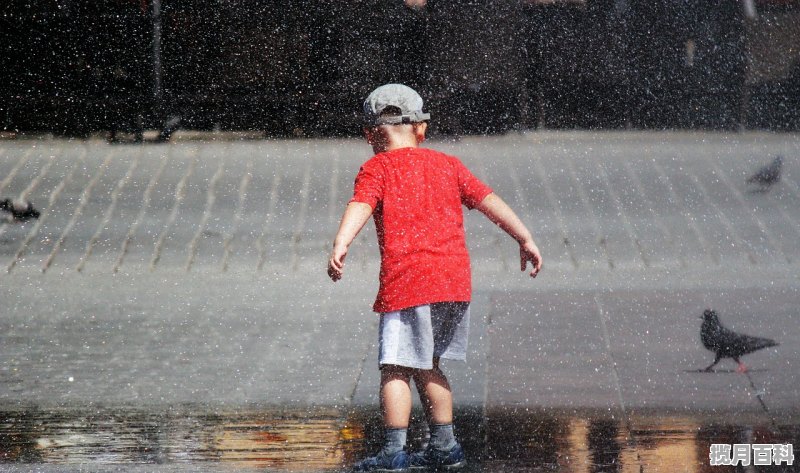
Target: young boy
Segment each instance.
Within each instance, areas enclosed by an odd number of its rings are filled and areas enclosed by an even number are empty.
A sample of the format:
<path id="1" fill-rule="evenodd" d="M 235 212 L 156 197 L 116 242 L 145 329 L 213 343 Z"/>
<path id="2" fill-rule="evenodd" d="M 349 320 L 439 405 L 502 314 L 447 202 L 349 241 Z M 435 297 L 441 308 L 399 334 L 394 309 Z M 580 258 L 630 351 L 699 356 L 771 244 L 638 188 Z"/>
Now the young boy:
<path id="1" fill-rule="evenodd" d="M 464 453 L 454 436 L 452 422 L 452 395 L 446 376 L 439 367 L 439 358 L 465 361 L 471 292 L 470 265 L 465 240 L 461 205 L 478 209 L 519 243 L 522 271 L 530 261 L 533 266 L 530 276 L 535 277 L 542 268 L 542 258 L 530 232 L 510 208 L 456 158 L 433 150 L 419 147 L 425 136 L 430 115 L 422 112 L 423 100 L 413 89 L 400 84 L 388 84 L 373 90 L 364 103 L 366 138 L 376 154 L 361 167 L 356 178 L 354 196 L 346 208 L 334 242 L 328 265 L 328 274 L 334 282 L 342 278 L 348 248 L 370 216 L 374 216 L 381 255 L 380 284 L 374 310 L 380 314 L 379 335 L 380 396 L 385 432 L 384 446 L 379 453 L 356 464 L 355 471 L 402 471 L 419 468 L 458 469 L 466 464 Z M 408 454 L 404 450 L 412 403 L 410 379 L 415 381 L 430 427 L 430 443 L 424 451 Z"/>

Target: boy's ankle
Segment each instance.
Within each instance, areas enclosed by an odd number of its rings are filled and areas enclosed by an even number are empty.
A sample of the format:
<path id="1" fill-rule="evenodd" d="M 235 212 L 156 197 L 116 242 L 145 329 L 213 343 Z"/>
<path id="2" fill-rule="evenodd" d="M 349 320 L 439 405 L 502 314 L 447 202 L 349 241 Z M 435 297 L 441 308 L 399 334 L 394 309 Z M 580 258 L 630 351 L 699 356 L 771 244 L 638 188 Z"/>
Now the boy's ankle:
<path id="1" fill-rule="evenodd" d="M 386 428 L 384 434 L 384 443 L 382 451 L 385 455 L 393 455 L 405 448 L 407 437 L 407 428 Z"/>
<path id="2" fill-rule="evenodd" d="M 445 452 L 452 450 L 457 444 L 454 434 L 453 427 L 453 423 L 447 424 L 434 424 L 430 426 L 430 441 L 429 443 L 430 447 Z"/>

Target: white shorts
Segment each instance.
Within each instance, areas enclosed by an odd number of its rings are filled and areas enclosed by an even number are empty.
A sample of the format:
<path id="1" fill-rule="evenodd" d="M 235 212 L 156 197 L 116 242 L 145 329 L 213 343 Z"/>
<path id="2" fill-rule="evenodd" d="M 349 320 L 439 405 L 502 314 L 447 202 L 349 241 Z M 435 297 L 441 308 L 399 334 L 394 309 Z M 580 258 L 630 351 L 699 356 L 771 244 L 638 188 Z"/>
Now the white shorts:
<path id="1" fill-rule="evenodd" d="M 441 302 L 380 314 L 379 337 L 379 365 L 397 365 L 420 369 L 433 369 L 433 358 L 444 358 L 454 360 L 466 361 L 469 326 L 469 302 Z"/>

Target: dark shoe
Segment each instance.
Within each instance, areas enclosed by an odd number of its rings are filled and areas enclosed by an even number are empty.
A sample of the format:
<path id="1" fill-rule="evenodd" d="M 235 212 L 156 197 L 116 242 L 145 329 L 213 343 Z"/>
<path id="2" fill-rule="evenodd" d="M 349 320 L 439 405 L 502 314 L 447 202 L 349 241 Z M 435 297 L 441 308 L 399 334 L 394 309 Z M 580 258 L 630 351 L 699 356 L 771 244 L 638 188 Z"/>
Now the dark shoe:
<path id="1" fill-rule="evenodd" d="M 450 471 L 460 469 L 466 466 L 466 461 L 463 449 L 457 442 L 454 447 L 448 451 L 439 450 L 430 446 L 423 451 L 412 453 L 409 457 L 409 468 L 412 470 L 420 470 L 425 469 Z"/>
<path id="2" fill-rule="evenodd" d="M 369 472 L 386 473 L 390 472 L 394 473 L 407 471 L 409 466 L 409 456 L 405 450 L 402 450 L 388 456 L 381 451 L 377 456 L 367 458 L 355 464 L 353 470 L 359 472 L 365 471 Z"/>

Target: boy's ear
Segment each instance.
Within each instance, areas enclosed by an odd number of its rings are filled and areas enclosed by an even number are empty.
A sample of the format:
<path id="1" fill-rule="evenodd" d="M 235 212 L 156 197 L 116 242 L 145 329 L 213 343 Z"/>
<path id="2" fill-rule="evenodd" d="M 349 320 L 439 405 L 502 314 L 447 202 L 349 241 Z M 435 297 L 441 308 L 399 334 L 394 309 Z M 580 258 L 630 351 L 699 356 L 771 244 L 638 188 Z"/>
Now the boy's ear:
<path id="1" fill-rule="evenodd" d="M 420 122 L 413 125 L 417 141 L 419 143 L 423 142 L 426 138 L 426 135 L 428 123 L 426 122 Z"/>

